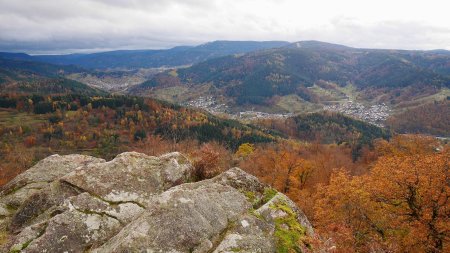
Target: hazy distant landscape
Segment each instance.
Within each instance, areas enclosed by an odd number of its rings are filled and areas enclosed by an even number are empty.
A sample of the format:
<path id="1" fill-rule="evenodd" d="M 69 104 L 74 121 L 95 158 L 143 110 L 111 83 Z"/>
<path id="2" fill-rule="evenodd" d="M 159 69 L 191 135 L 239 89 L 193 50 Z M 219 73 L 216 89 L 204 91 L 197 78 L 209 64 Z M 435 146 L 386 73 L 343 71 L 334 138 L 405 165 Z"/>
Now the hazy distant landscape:
<path id="1" fill-rule="evenodd" d="M 193 47 L 177 47 L 166 50 L 143 50 L 115 51 L 90 54 L 31 56 L 26 54 L 6 53 L 1 54 L 3 69 L 2 78 L 5 89 L 18 84 L 28 76 L 47 78 L 60 78 L 83 83 L 93 88 L 117 94 L 152 97 L 170 102 L 204 109 L 215 114 L 227 114 L 233 117 L 244 114 L 254 114 L 256 118 L 270 118 L 293 114 L 317 112 L 326 110 L 339 112 L 380 126 L 386 126 L 388 118 L 392 126 L 399 127 L 402 123 L 391 123 L 401 119 L 404 112 L 436 102 L 446 101 L 450 95 L 450 59 L 448 51 L 420 51 L 360 49 L 322 42 L 310 41 L 292 43 L 284 42 L 216 41 Z M 412 132 L 428 134 L 444 133 L 449 129 L 429 130 L 425 127 L 418 127 Z M 439 112 L 435 116 L 448 126 L 448 115 Z M 408 133 L 412 129 L 395 129 L 401 132 Z M 200 98 L 208 98 L 209 102 L 201 102 Z M 20 88 L 11 90 L 21 92 Z"/>

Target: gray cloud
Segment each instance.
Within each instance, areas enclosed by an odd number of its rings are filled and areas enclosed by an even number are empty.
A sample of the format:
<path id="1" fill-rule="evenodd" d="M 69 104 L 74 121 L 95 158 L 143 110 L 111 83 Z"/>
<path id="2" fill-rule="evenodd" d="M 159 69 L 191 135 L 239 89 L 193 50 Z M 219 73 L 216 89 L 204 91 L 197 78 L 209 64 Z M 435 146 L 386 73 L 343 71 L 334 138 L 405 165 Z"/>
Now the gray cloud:
<path id="1" fill-rule="evenodd" d="M 436 8 L 436 4 L 443 4 L 444 0 L 428 0 L 426 5 L 405 0 L 408 5 L 390 6 L 390 9 L 383 5 L 390 1 L 382 0 L 377 4 L 368 7 L 355 0 L 332 1 L 324 0 L 311 1 L 297 0 L 134 0 L 0 0 L 0 51 L 23 51 L 31 53 L 59 53 L 100 51 L 116 49 L 166 48 L 178 45 L 193 45 L 219 39 L 236 40 L 284 40 L 293 41 L 314 39 L 360 47 L 420 49 L 450 48 L 450 20 L 443 8 Z M 371 15 L 371 11 L 380 13 Z"/>

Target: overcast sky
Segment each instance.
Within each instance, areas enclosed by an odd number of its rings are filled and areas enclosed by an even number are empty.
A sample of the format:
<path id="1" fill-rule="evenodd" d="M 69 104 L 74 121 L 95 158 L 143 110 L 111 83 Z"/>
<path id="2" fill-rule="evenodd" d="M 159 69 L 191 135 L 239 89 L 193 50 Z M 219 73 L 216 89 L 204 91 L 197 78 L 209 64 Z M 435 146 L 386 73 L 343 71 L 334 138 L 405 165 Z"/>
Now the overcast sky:
<path id="1" fill-rule="evenodd" d="M 114 49 L 138 49 L 167 48 L 179 45 L 194 45 L 215 40 L 286 40 L 291 42 L 305 40 L 317 40 L 364 48 L 450 49 L 450 7 L 449 0 L 375 0 L 371 1 L 363 0 L 0 0 L 0 51 L 21 51 L 31 53 L 61 53 L 102 51 Z"/>

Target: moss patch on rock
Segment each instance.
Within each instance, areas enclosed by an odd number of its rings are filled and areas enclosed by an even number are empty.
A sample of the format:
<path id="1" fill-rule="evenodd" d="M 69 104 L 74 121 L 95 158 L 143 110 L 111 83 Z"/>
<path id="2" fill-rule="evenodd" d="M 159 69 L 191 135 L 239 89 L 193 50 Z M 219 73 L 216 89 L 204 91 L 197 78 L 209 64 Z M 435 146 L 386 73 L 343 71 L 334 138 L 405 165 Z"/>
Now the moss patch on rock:
<path id="1" fill-rule="evenodd" d="M 269 201 L 278 193 L 275 189 L 271 188 L 265 188 L 264 191 L 263 198 L 262 196 L 261 203 L 262 201 L 261 205 L 263 205 Z"/>
<path id="2" fill-rule="evenodd" d="M 250 210 L 249 208 L 249 214 L 255 217 L 260 220 L 264 220 L 264 217 L 255 210 L 256 209 L 251 208 Z"/>
<path id="3" fill-rule="evenodd" d="M 302 243 L 302 239 L 306 234 L 305 228 L 301 225 L 297 219 L 297 215 L 287 203 L 282 202 L 278 202 L 270 206 L 272 209 L 281 211 L 285 214 L 275 218 L 275 233 L 277 248 L 277 252 L 279 253 L 302 252 L 300 246 Z"/>
<path id="4" fill-rule="evenodd" d="M 246 197 L 247 199 L 252 205 L 254 209 L 257 209 L 262 206 L 268 202 L 277 194 L 276 190 L 270 187 L 266 187 L 262 193 L 258 192 L 248 191 L 241 191 Z"/>

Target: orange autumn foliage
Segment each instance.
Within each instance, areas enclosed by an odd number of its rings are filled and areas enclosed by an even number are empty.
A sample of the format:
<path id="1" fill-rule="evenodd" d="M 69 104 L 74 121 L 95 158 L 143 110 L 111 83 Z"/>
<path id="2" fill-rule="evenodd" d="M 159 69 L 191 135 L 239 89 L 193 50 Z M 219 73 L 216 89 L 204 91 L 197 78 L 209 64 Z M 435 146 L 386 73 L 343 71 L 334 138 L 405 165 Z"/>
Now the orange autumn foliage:
<path id="1" fill-rule="evenodd" d="M 311 162 L 302 158 L 300 154 L 303 150 L 302 146 L 296 143 L 287 142 L 280 145 L 273 145 L 263 148 L 258 149 L 244 160 L 240 165 L 243 169 L 260 178 L 261 180 L 282 192 L 287 194 L 291 192 L 295 189 L 302 189 L 313 172 L 313 166 Z"/>
<path id="2" fill-rule="evenodd" d="M 339 252 L 368 252 L 372 251 L 389 252 L 448 252 L 449 248 L 450 186 L 449 162 L 450 154 L 448 147 L 441 147 L 431 139 L 419 136 L 398 136 L 390 142 L 383 142 L 375 148 L 381 151 L 380 156 L 368 174 L 360 176 L 352 176 L 339 170 L 333 174 L 328 185 L 321 185 L 315 195 L 315 206 L 314 223 L 322 235 L 333 239 L 338 246 Z"/>
<path id="3" fill-rule="evenodd" d="M 389 250 L 388 246 L 383 244 L 383 230 L 380 229 L 380 223 L 383 223 L 383 216 L 379 211 L 374 203 L 370 199 L 371 197 L 369 192 L 365 187 L 367 180 L 366 176 L 352 177 L 346 172 L 341 170 L 334 172 L 328 185 L 320 185 L 315 195 L 314 219 L 313 221 L 318 231 L 321 235 L 334 241 L 337 245 L 337 252 L 369 252 L 374 249 L 381 250 Z"/>
<path id="4" fill-rule="evenodd" d="M 230 153 L 222 146 L 220 144 L 213 142 L 202 144 L 199 149 L 195 151 L 190 154 L 191 158 L 195 171 L 194 173 L 197 180 L 201 180 L 211 178 L 219 174 L 229 168 L 230 166 L 229 162 L 231 161 Z"/>
<path id="5" fill-rule="evenodd" d="M 17 144 L 13 146 L 9 146 L 3 149 L 8 149 L 8 152 L 2 157 L 2 161 L 0 164 L 0 186 L 5 184 L 12 179 L 17 175 L 24 171 L 33 165 L 34 151 L 27 148 L 22 144 Z"/>
<path id="6" fill-rule="evenodd" d="M 450 238 L 450 204 L 449 200 L 450 194 L 450 161 L 449 163 L 450 153 L 446 151 L 434 154 L 384 157 L 380 158 L 370 174 L 369 188 L 373 201 L 381 206 L 381 211 L 393 217 L 387 228 L 403 232 L 402 236 L 398 239 L 403 250 L 408 251 L 441 252 L 445 249 L 450 250 L 448 246 Z"/>

